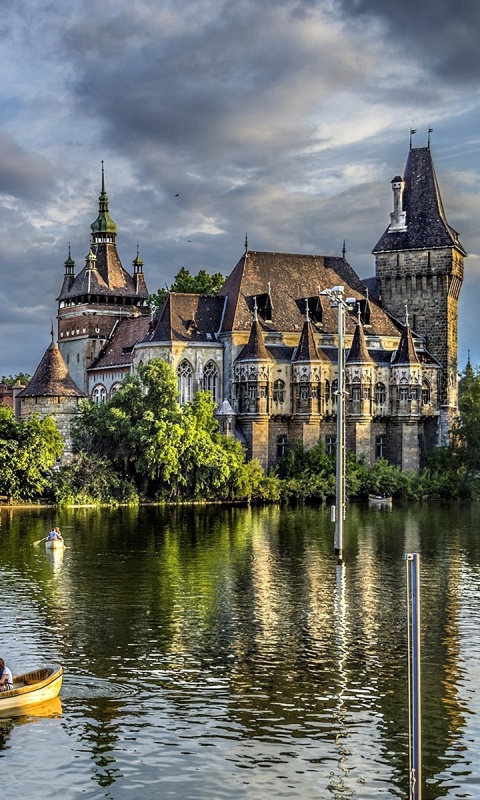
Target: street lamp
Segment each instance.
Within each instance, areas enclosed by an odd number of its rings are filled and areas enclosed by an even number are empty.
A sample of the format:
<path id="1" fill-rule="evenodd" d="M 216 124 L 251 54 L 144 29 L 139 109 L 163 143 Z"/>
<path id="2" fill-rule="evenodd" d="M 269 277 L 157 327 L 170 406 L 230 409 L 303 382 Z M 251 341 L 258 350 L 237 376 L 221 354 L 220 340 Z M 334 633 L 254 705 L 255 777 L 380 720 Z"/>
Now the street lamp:
<path id="1" fill-rule="evenodd" d="M 356 304 L 356 298 L 344 298 L 344 286 L 339 285 L 319 292 L 329 298 L 331 307 L 336 307 L 338 311 L 338 351 L 337 405 L 336 446 L 336 499 L 335 506 L 332 506 L 332 519 L 335 523 L 334 550 L 339 562 L 343 561 L 343 539 L 344 521 L 346 512 L 345 503 L 345 393 L 344 384 L 345 380 L 344 367 L 344 318 L 345 311 L 352 311 Z"/>

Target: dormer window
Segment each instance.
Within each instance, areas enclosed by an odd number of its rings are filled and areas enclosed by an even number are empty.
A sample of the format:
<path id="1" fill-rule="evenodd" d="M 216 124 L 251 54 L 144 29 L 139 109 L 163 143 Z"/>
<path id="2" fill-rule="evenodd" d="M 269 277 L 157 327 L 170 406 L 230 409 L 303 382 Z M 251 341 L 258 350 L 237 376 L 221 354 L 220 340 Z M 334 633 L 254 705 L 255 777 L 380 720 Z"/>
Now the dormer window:
<path id="1" fill-rule="evenodd" d="M 273 306 L 271 300 L 270 293 L 264 293 L 256 296 L 257 310 L 262 317 L 265 322 L 270 323 L 273 321 Z"/>

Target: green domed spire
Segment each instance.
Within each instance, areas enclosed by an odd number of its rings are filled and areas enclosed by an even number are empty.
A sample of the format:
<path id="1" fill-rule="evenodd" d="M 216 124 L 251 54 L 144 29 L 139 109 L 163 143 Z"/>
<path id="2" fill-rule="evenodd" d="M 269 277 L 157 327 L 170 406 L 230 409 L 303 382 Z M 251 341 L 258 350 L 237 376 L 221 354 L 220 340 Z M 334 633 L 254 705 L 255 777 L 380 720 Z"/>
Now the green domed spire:
<path id="1" fill-rule="evenodd" d="M 108 211 L 108 196 L 105 191 L 104 170 L 104 163 L 102 159 L 102 188 L 99 197 L 99 213 L 97 219 L 91 225 L 92 234 L 99 234 L 106 233 L 115 234 L 117 227 L 116 225 L 110 217 Z"/>

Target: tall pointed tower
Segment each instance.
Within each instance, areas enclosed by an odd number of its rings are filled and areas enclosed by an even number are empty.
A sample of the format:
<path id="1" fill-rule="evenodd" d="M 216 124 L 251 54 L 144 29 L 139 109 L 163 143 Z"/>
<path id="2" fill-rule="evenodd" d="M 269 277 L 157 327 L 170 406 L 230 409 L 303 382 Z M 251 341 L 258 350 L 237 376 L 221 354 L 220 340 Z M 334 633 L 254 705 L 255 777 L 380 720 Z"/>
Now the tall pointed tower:
<path id="1" fill-rule="evenodd" d="M 97 356 L 120 319 L 148 314 L 148 293 L 143 273 L 143 262 L 138 252 L 133 262 L 134 274 L 130 275 L 123 267 L 117 251 L 116 238 L 116 225 L 109 215 L 109 205 L 105 187 L 104 167 L 102 161 L 102 180 L 98 216 L 91 226 L 90 250 L 86 257 L 85 266 L 75 276 L 75 263 L 71 257 L 70 250 L 65 265 L 64 279 L 58 300 L 58 340 L 59 348 L 74 382 L 84 391 L 88 391 L 86 370 Z"/>
<path id="2" fill-rule="evenodd" d="M 383 306 L 392 316 L 403 320 L 407 304 L 413 330 L 424 338 L 426 348 L 440 364 L 439 384 L 440 414 L 438 444 L 447 443 L 457 406 L 458 299 L 463 279 L 463 266 L 466 253 L 459 240 L 457 232 L 451 228 L 447 222 L 434 169 L 430 146 L 423 148 L 410 148 L 403 178 L 397 175 L 392 181 L 393 205 L 390 224 L 373 250 L 376 260 L 376 270 Z"/>

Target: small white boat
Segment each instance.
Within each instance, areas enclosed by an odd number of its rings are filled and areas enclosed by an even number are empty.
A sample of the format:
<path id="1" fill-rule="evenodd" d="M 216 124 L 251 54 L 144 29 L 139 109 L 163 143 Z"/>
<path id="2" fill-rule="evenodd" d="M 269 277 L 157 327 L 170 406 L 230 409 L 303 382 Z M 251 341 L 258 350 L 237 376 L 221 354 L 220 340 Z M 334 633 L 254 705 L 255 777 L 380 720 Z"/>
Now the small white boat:
<path id="1" fill-rule="evenodd" d="M 13 677 L 13 689 L 0 693 L 0 716 L 8 716 L 14 713 L 23 713 L 29 706 L 44 703 L 57 697 L 61 688 L 63 677 L 63 668 L 59 665 L 54 665 L 18 675 Z"/>
<path id="2" fill-rule="evenodd" d="M 48 539 L 45 541 L 45 545 L 46 549 L 61 549 L 65 548 L 65 544 L 63 540 L 64 539 Z"/>
<path id="3" fill-rule="evenodd" d="M 369 494 L 368 499 L 370 505 L 377 506 L 392 506 L 392 496 L 384 495 L 377 495 Z"/>

